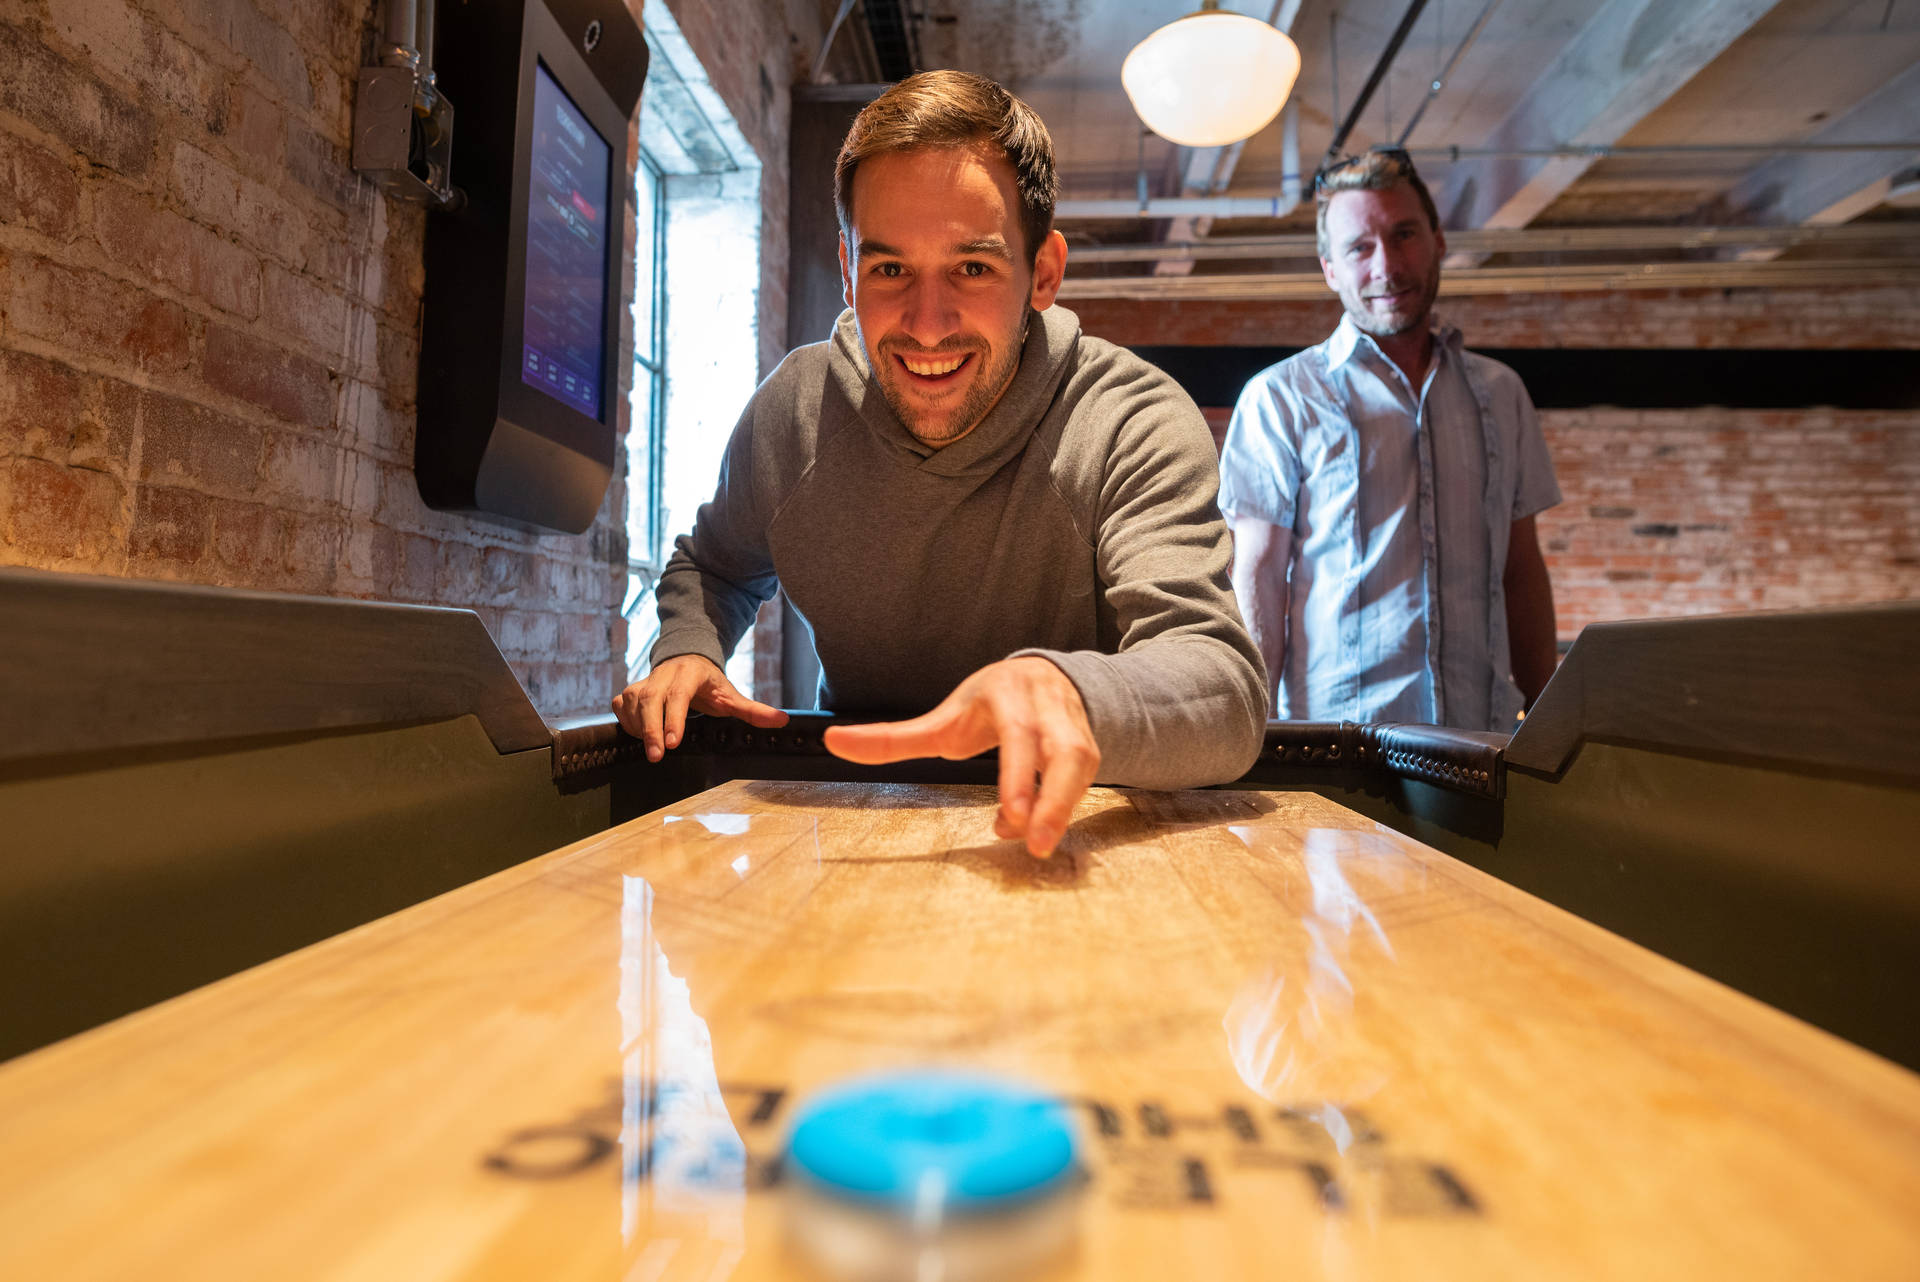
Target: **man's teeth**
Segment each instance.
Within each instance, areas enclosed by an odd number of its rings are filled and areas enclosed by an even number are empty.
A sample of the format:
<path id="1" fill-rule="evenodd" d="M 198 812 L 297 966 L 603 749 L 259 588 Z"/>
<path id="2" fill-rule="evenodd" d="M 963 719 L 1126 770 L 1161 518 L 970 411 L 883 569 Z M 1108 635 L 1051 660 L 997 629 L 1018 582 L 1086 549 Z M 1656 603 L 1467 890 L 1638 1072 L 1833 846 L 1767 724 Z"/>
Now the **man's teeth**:
<path id="1" fill-rule="evenodd" d="M 951 359 L 935 361 L 916 360 L 902 356 L 902 361 L 911 373 L 923 376 L 938 376 L 950 373 L 960 367 L 966 359 L 965 355 Z"/>

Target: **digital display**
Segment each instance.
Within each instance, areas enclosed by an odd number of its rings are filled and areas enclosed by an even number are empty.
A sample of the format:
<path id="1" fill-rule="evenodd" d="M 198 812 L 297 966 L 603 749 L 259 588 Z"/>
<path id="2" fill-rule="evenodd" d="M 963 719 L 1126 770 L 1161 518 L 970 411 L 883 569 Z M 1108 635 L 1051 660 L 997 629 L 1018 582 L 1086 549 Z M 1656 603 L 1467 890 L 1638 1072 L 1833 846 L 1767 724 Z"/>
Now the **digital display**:
<path id="1" fill-rule="evenodd" d="M 536 64 L 527 226 L 523 382 L 598 420 L 601 416 L 609 181 L 610 148 L 542 65 Z"/>

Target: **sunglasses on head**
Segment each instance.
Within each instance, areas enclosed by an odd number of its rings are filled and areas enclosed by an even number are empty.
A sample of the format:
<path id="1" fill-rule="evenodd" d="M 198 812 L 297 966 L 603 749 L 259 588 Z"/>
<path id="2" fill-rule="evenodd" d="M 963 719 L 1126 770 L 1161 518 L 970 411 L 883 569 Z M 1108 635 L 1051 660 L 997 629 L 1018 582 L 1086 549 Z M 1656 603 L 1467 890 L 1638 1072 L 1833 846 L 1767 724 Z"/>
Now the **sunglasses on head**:
<path id="1" fill-rule="evenodd" d="M 1314 175 L 1313 190 L 1317 193 L 1322 192 L 1334 175 L 1375 157 L 1382 157 L 1395 166 L 1402 175 L 1412 173 L 1412 163 L 1409 153 L 1399 145 L 1381 144 L 1370 147 L 1367 151 L 1347 156 L 1319 168 Z"/>

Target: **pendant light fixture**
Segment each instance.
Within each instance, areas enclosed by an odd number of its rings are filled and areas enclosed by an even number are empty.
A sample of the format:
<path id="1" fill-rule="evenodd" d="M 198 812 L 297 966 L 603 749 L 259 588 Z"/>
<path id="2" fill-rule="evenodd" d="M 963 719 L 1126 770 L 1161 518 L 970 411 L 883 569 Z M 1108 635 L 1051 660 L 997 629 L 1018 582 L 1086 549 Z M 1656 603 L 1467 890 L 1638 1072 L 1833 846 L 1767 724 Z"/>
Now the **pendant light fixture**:
<path id="1" fill-rule="evenodd" d="M 1273 120 L 1285 102 L 1302 66 L 1298 48 L 1288 36 L 1269 24 L 1247 15 L 1219 10 L 1218 0 L 1205 0 L 1201 9 L 1153 32 L 1127 55 L 1121 70 L 1122 85 L 1141 120 L 1152 132 L 1177 144 L 1195 147 L 1221 146 L 1249 137 Z"/>

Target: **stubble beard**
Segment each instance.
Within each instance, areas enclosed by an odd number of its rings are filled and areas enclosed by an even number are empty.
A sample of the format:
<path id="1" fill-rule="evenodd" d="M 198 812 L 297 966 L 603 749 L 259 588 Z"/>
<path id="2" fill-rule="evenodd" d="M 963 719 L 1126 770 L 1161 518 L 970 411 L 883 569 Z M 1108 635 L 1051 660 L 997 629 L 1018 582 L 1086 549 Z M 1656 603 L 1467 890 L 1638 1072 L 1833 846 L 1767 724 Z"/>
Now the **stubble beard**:
<path id="1" fill-rule="evenodd" d="M 904 428 L 920 443 L 937 448 L 959 439 L 977 426 L 997 403 L 1015 374 L 1023 351 L 1031 315 L 1030 311 L 1018 334 L 994 366 L 976 375 L 958 407 L 943 422 L 915 410 L 910 401 L 911 385 L 895 363 L 894 353 L 904 348 L 916 356 L 950 355 L 965 351 L 979 361 L 991 350 L 983 346 L 925 349 L 884 340 L 880 344 L 878 381 L 884 399 Z"/>
<path id="2" fill-rule="evenodd" d="M 1437 257 L 1421 287 L 1419 298 L 1411 309 L 1395 316 L 1384 317 L 1367 307 L 1365 297 L 1356 295 L 1353 300 L 1343 299 L 1347 313 L 1358 329 L 1377 338 L 1398 336 L 1427 323 L 1436 300 L 1440 275 L 1440 264 Z"/>

